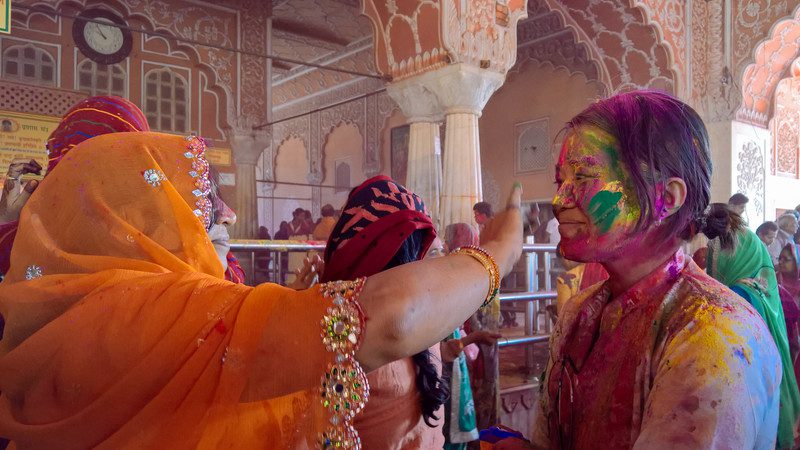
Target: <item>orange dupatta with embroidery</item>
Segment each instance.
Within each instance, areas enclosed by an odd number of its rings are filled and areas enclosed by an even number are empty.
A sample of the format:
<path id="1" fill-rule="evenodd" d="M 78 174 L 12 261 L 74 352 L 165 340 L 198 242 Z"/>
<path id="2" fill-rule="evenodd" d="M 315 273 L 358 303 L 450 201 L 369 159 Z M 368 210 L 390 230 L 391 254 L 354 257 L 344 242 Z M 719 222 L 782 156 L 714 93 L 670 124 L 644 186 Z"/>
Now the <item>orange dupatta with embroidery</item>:
<path id="1" fill-rule="evenodd" d="M 350 424 L 369 394 L 365 376 L 353 357 L 363 329 L 363 317 L 356 299 L 362 282 L 330 283 L 300 293 L 273 284 L 250 287 L 227 282 L 206 232 L 211 212 L 203 140 L 155 133 L 115 133 L 88 139 L 64 157 L 56 171 L 44 180 L 23 210 L 7 276 L 0 286 L 0 311 L 7 321 L 0 351 L 0 434 L 18 448 L 328 448 L 359 448 L 358 439 Z"/>

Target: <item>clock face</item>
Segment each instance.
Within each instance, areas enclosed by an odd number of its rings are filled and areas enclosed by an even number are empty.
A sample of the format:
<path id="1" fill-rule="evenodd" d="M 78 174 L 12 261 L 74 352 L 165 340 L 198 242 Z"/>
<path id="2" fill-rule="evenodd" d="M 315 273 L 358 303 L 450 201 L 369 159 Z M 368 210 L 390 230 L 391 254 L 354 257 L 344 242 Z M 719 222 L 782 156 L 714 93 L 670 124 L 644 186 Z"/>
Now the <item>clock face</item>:
<path id="1" fill-rule="evenodd" d="M 98 20 L 109 23 L 108 25 L 91 22 L 87 23 L 83 29 L 83 35 L 86 42 L 93 50 L 104 55 L 111 55 L 119 51 L 122 47 L 124 42 L 122 30 L 114 25 L 113 27 L 113 22 L 107 19 L 98 18 Z"/>
<path id="2" fill-rule="evenodd" d="M 109 11 L 100 9 L 91 9 L 81 13 L 80 17 L 76 18 L 73 24 L 73 38 L 80 51 L 89 58 L 100 64 L 114 64 L 126 58 L 132 49 L 132 35 L 123 19 Z"/>

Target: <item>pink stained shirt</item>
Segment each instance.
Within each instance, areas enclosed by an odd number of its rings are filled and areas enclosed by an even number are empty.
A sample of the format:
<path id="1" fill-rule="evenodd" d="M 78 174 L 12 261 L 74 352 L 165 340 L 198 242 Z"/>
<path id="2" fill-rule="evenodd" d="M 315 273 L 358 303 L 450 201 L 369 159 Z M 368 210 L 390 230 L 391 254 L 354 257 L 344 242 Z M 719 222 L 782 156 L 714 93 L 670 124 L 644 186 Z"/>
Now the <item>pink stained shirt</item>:
<path id="1" fill-rule="evenodd" d="M 416 386 L 416 368 L 411 358 L 407 357 L 383 366 L 369 373 L 370 398 L 363 412 L 356 417 L 353 425 L 359 433 L 364 450 L 393 450 L 442 449 L 444 444 L 444 436 L 442 430 L 444 409 L 440 408 L 435 415 L 441 420 L 432 422 L 437 426 L 433 428 L 426 425 L 422 416 L 419 391 Z M 438 364 L 441 359 L 438 343 L 431 350 L 434 361 Z"/>
<path id="2" fill-rule="evenodd" d="M 534 445 L 543 448 L 595 449 L 600 442 L 605 449 L 716 448 L 747 449 L 775 448 L 781 363 L 768 329 L 756 311 L 736 294 L 709 277 L 680 252 L 620 296 L 612 298 L 606 283 L 579 294 L 567 303 L 551 338 L 551 356 L 534 431 Z"/>

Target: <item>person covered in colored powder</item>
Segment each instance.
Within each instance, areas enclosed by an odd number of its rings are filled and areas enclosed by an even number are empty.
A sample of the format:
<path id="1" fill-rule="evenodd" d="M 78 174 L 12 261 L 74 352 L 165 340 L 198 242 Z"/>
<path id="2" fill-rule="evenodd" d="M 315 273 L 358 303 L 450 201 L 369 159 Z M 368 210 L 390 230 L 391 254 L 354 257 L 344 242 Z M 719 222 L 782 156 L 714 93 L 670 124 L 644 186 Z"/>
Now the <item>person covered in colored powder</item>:
<path id="1" fill-rule="evenodd" d="M 798 358 L 800 351 L 800 245 L 788 243 L 779 256 L 779 264 L 776 270 L 780 297 L 786 323 L 788 343 L 796 380 L 800 372 L 800 362 Z"/>
<path id="2" fill-rule="evenodd" d="M 668 94 L 647 89 L 618 94 L 589 106 L 569 122 L 556 169 L 558 190 L 553 202 L 561 233 L 560 254 L 571 260 L 602 263 L 610 279 L 578 294 L 565 305 L 550 340 L 550 353 L 531 442 L 510 438 L 494 445 L 497 450 L 537 448 L 568 449 L 631 449 L 693 448 L 774 449 L 778 424 L 781 361 L 773 339 L 758 312 L 743 299 L 699 269 L 680 247 L 696 233 L 710 197 L 711 161 L 707 131 L 696 111 Z"/>
<path id="3" fill-rule="evenodd" d="M 797 379 L 800 374 L 800 244 L 787 244 L 779 258 L 779 264 L 776 268 L 780 296 L 787 328 L 787 336 L 792 357 L 794 362 L 795 378 Z"/>
<path id="4" fill-rule="evenodd" d="M 507 209 L 495 219 L 482 249 L 404 265 L 369 277 L 328 283 L 300 292 L 270 283 L 252 287 L 223 280 L 223 267 L 208 233 L 225 206 L 210 184 L 203 139 L 144 132 L 97 136 L 78 145 L 41 184 L 23 209 L 8 276 L 0 285 L 0 310 L 9 321 L 0 345 L 0 437 L 10 438 L 13 448 L 128 448 L 361 449 L 360 441 L 352 423 L 369 399 L 366 372 L 435 345 L 494 295 L 501 276 L 509 273 L 522 250 L 521 188 L 514 188 Z M 113 167 L 113 176 L 81 176 L 85 173 L 105 173 Z"/>
<path id="5" fill-rule="evenodd" d="M 794 430 L 800 408 L 800 398 L 793 368 L 793 362 L 787 337 L 787 328 L 775 271 L 769 253 L 756 234 L 746 228 L 745 222 L 737 212 L 724 203 L 713 203 L 709 211 L 702 232 L 710 238 L 706 266 L 709 274 L 745 299 L 763 318 L 775 342 L 781 357 L 783 369 L 780 390 L 780 409 L 778 431 L 778 440 L 779 448 L 794 449 Z M 793 302 L 788 305 L 790 316 L 797 314 Z"/>

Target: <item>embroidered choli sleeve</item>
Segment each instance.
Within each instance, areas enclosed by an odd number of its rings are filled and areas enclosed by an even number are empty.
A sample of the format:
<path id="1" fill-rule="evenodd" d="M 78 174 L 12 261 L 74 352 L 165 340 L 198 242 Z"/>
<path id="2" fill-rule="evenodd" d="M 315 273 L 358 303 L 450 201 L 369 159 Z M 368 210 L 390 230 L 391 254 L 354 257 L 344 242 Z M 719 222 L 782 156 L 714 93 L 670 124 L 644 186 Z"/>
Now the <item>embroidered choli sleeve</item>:
<path id="1" fill-rule="evenodd" d="M 248 400 L 269 400 L 272 404 L 298 402 L 293 396 L 301 392 L 309 394 L 303 400 L 303 407 L 284 416 L 284 422 L 290 423 L 290 432 L 307 435 L 312 434 L 316 449 L 361 449 L 360 441 L 351 421 L 365 406 L 370 392 L 366 375 L 354 357 L 355 351 L 359 348 L 364 330 L 364 314 L 358 302 L 358 297 L 365 279 L 354 281 L 324 283 L 296 295 L 287 295 L 282 302 L 278 302 L 266 325 L 260 346 L 251 368 L 250 384 L 246 392 Z"/>

